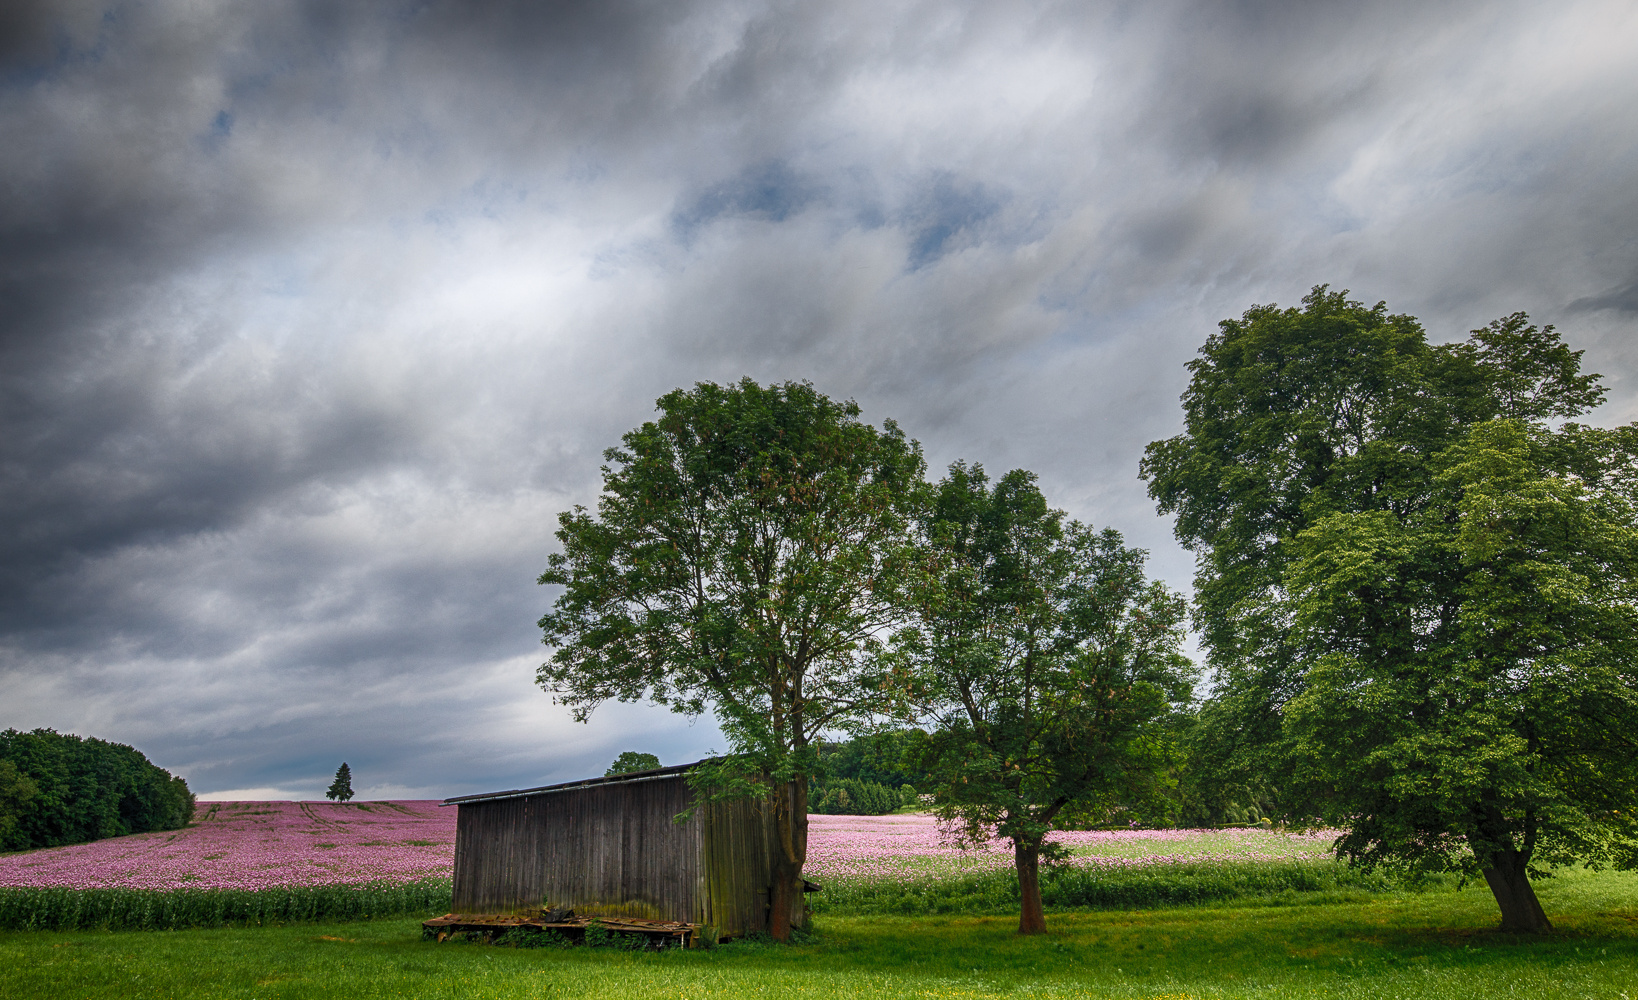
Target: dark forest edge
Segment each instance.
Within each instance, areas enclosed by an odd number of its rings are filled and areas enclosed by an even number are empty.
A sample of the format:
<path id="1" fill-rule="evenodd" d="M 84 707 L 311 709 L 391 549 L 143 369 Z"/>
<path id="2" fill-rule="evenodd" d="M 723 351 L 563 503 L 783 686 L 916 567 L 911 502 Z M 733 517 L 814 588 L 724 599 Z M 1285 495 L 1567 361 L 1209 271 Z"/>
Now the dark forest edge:
<path id="1" fill-rule="evenodd" d="M 184 780 L 155 765 L 130 746 L 43 729 L 26 732 L 10 729 L 0 732 L 0 852 L 60 846 L 137 833 L 179 829 L 191 821 L 197 801 Z"/>

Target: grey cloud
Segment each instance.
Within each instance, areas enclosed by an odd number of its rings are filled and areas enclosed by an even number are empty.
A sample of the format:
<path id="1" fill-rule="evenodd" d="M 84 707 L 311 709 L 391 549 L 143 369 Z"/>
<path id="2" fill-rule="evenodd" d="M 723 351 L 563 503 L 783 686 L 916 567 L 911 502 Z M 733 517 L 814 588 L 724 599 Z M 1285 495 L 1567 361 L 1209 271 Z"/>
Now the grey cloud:
<path id="1" fill-rule="evenodd" d="M 1567 309 L 1573 313 L 1609 310 L 1625 313 L 1638 314 L 1638 280 L 1619 287 L 1613 288 L 1601 294 L 1579 298 L 1569 303 Z"/>
<path id="2" fill-rule="evenodd" d="M 535 586 L 560 509 L 595 500 L 600 454 L 671 388 L 701 380 L 805 378 L 922 438 L 936 469 L 956 458 L 1031 468 L 1075 516 L 1123 529 L 1178 586 L 1190 571 L 1134 477 L 1143 443 L 1174 432 L 1187 361 L 1218 319 L 1327 281 L 1421 316 L 1444 337 L 1521 307 L 1565 330 L 1616 387 L 1610 414 L 1632 409 L 1633 143 L 1638 91 L 1611 4 L 830 4 L 202 4 L 12 5 L 0 23 L 0 338 L 0 725 L 48 725 L 136 742 L 213 790 L 268 787 L 315 795 L 341 758 L 378 787 L 437 794 L 589 774 L 624 749 L 658 750 L 668 763 L 721 745 L 712 725 L 618 705 L 575 727 L 530 683 L 548 591 Z"/>

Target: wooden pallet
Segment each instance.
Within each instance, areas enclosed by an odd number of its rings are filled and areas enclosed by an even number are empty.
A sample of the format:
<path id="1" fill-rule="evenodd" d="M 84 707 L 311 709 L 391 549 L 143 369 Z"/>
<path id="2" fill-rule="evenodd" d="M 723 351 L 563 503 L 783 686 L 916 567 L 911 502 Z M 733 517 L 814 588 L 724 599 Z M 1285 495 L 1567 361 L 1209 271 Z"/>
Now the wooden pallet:
<path id="1" fill-rule="evenodd" d="M 537 913 L 517 915 L 447 914 L 423 922 L 423 934 L 440 942 L 456 934 L 481 935 L 491 942 L 509 931 L 523 929 L 539 932 L 551 930 L 582 941 L 588 928 L 595 925 L 608 932 L 645 935 L 654 947 L 697 947 L 700 924 L 627 917 L 606 917 L 546 914 Z M 548 921 L 547 916 L 557 917 Z"/>

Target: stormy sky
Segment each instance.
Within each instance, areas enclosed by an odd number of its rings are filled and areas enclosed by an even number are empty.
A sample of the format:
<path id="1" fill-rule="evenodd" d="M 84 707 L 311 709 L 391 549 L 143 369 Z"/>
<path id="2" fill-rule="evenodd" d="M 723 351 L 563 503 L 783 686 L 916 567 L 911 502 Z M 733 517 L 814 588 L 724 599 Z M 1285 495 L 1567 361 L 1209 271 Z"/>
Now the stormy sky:
<path id="1" fill-rule="evenodd" d="M 934 471 L 956 459 L 1035 470 L 1054 504 L 1151 550 L 1153 572 L 1185 588 L 1192 568 L 1135 476 L 1144 443 L 1177 432 L 1186 363 L 1218 321 L 1257 303 L 1293 304 L 1318 282 L 1417 316 L 1442 341 L 1517 309 L 1558 326 L 1612 389 L 1596 423 L 1638 420 L 1638 10 L 1628 2 L 950 3 L 131 2 L 63 1 L 0 12 L 0 727 L 45 727 L 130 743 L 213 797 L 317 797 L 344 759 L 362 797 L 437 797 L 597 774 L 623 749 L 681 763 L 724 745 L 714 726 L 649 707 L 608 705 L 579 726 L 532 684 L 548 590 L 538 587 L 559 510 L 596 499 L 602 450 L 652 414 L 656 396 L 697 381 L 805 379 L 922 440 Z"/>

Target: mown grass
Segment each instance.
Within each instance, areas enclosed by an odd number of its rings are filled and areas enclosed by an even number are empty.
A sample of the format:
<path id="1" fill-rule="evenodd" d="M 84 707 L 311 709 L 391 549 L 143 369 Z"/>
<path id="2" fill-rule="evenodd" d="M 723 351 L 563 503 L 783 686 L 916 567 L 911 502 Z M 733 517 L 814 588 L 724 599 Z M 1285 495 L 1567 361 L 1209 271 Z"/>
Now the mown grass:
<path id="1" fill-rule="evenodd" d="M 1047 936 L 1019 938 L 1013 916 L 820 916 L 813 941 L 791 947 L 741 942 L 710 951 L 649 953 L 580 949 L 521 949 L 421 941 L 417 921 L 403 918 L 330 925 L 203 929 L 142 934 L 93 931 L 0 933 L 0 994 L 8 998 L 58 997 L 357 998 L 381 997 L 584 998 L 824 997 L 1029 998 L 1343 998 L 1638 997 L 1638 875 L 1573 873 L 1541 884 L 1541 898 L 1559 930 L 1536 940 L 1497 932 L 1493 900 L 1482 887 L 1407 892 L 1288 895 L 1215 906 L 1052 914 Z"/>

